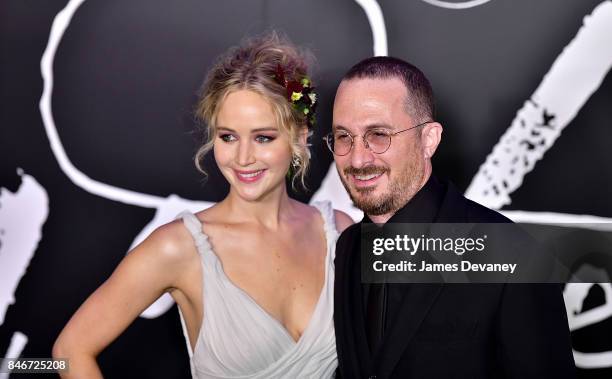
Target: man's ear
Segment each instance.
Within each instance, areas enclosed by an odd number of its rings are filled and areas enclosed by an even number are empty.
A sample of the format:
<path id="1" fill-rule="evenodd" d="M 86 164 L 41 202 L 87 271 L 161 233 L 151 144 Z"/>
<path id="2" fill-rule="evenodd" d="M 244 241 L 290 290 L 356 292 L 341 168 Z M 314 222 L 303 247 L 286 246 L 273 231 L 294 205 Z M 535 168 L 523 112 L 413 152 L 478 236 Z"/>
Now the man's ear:
<path id="1" fill-rule="evenodd" d="M 432 158 L 440 142 L 443 129 L 442 125 L 437 122 L 432 122 L 424 125 L 421 135 L 421 142 L 423 149 L 424 158 L 428 159 Z"/>
<path id="2" fill-rule="evenodd" d="M 300 145 L 305 146 L 307 146 L 307 140 L 309 135 L 309 131 L 307 127 L 302 127 L 299 132 L 298 139 L 300 143 Z"/>

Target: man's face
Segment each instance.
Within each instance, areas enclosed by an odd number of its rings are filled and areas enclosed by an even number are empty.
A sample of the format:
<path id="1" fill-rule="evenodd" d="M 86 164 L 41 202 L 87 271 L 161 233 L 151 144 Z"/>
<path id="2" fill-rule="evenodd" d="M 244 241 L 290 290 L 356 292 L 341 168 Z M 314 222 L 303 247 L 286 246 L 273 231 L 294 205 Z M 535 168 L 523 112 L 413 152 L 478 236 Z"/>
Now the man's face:
<path id="1" fill-rule="evenodd" d="M 333 108 L 333 132 L 345 131 L 354 136 L 353 146 L 349 153 L 343 156 L 334 155 L 336 166 L 343 184 L 356 206 L 371 216 L 385 215 L 394 212 L 406 204 L 423 185 L 425 174 L 425 160 L 421 140 L 421 128 L 417 128 L 391 136 L 391 144 L 388 150 L 381 154 L 377 154 L 366 148 L 362 137 L 367 130 L 388 130 L 392 133 L 412 127 L 424 120 L 414 120 L 406 111 L 406 88 L 399 79 L 365 79 L 343 80 L 338 89 Z"/>

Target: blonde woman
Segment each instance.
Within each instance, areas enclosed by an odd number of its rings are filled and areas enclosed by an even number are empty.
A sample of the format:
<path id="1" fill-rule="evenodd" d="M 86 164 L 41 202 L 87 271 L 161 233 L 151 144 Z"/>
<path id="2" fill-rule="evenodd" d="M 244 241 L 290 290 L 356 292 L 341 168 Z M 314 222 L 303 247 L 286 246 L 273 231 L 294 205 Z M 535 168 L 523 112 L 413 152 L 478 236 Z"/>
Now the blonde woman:
<path id="1" fill-rule="evenodd" d="M 208 139 L 195 156 L 199 170 L 203 156 L 212 149 L 219 169 L 230 185 L 229 195 L 215 206 L 194 214 L 186 212 L 174 221 L 160 227 L 125 257 L 109 279 L 86 300 L 60 334 L 54 346 L 53 356 L 70 359 L 70 370 L 64 378 L 98 378 L 102 375 L 95 357 L 121 333 L 145 309 L 165 292 L 170 293 L 178 305 L 185 322 L 190 348 L 193 378 L 332 378 L 337 365 L 333 324 L 333 261 L 337 235 L 353 221 L 326 202 L 310 206 L 289 198 L 286 187 L 286 175 L 303 184 L 309 161 L 307 137 L 313 125 L 317 99 L 307 72 L 303 54 L 286 40 L 272 34 L 246 42 L 224 55 L 209 73 L 196 111 L 208 128 Z"/>

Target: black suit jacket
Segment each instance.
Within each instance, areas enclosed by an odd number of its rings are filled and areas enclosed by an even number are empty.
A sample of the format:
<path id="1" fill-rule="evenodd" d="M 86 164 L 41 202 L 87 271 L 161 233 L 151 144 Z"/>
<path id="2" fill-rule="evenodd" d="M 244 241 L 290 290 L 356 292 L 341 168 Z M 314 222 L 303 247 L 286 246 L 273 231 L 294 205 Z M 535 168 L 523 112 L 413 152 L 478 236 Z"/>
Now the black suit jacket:
<path id="1" fill-rule="evenodd" d="M 335 266 L 335 304 L 334 317 L 339 365 L 338 372 L 343 379 L 350 378 L 502 378 L 571 378 L 576 377 L 566 313 L 560 284 L 388 284 L 389 291 L 395 291 L 397 303 L 390 307 L 394 312 L 388 314 L 386 332 L 379 349 L 370 354 L 366 336 L 359 263 L 359 237 L 361 222 L 344 230 L 337 243 Z M 450 183 L 443 183 L 444 191 L 436 222 L 511 222 L 500 214 L 467 199 Z M 399 211 L 394 222 L 406 222 Z"/>

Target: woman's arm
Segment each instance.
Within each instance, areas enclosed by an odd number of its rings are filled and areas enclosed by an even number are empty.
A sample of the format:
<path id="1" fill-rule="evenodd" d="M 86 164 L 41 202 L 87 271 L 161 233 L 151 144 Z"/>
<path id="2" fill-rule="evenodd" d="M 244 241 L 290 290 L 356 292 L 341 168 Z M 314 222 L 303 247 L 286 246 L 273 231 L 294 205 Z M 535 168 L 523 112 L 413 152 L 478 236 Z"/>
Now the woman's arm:
<path id="1" fill-rule="evenodd" d="M 55 342 L 52 353 L 54 358 L 69 358 L 69 371 L 63 374 L 61 378 L 103 378 L 95 357 L 123 332 L 139 314 L 163 294 L 175 286 L 181 273 L 186 271 L 195 248 L 188 233 L 182 226 L 179 220 L 161 227 L 154 231 L 148 238 L 126 255 L 109 279 L 105 282 L 83 303 L 64 328 Z"/>

